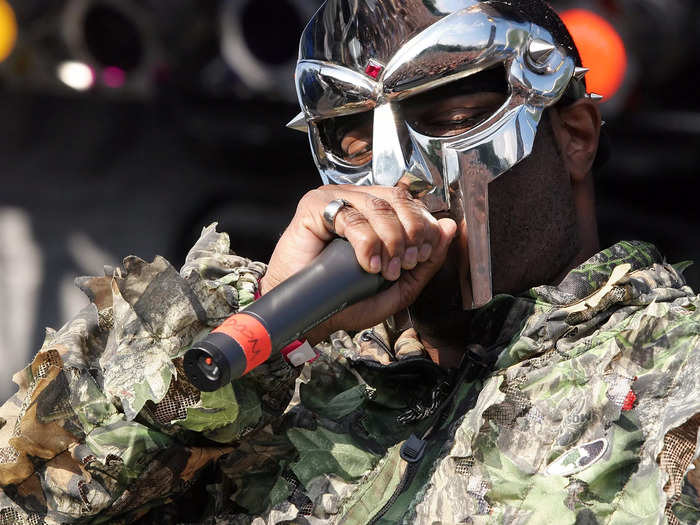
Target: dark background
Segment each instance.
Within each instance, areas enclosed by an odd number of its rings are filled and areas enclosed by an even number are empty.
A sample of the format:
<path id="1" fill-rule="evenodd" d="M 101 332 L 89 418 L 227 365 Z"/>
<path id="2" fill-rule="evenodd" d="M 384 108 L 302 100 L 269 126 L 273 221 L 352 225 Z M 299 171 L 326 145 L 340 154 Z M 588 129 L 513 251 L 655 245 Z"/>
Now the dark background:
<path id="1" fill-rule="evenodd" d="M 236 252 L 265 261 L 292 215 L 300 195 L 320 182 L 310 155 L 306 136 L 283 127 L 299 110 L 293 95 L 292 73 L 298 35 L 319 2 L 274 0 L 203 2 L 183 0 L 120 1 L 112 0 L 40 1 L 18 0 L 10 2 L 18 18 L 19 38 L 12 54 L 0 66 L 0 159 L 2 187 L 0 201 L 0 402 L 14 390 L 8 379 L 41 346 L 44 326 L 60 327 L 85 301 L 71 285 L 74 276 L 100 273 L 104 264 L 117 265 L 124 255 L 134 254 L 149 260 L 159 253 L 179 267 L 202 227 L 216 220 L 229 233 Z M 623 35 L 632 62 L 620 94 L 602 105 L 612 152 L 609 162 L 596 175 L 600 233 L 603 246 L 624 238 L 653 241 L 671 262 L 700 258 L 700 215 L 697 210 L 697 163 L 700 156 L 700 109 L 697 94 L 699 59 L 696 48 L 698 9 L 691 1 L 551 2 L 556 8 L 585 7 L 607 17 Z M 58 64 L 77 59 L 91 66 L 97 78 L 93 88 L 83 92 L 69 88 L 55 76 Z M 123 85 L 106 87 L 103 73 L 108 64 L 124 72 Z M 690 285 L 700 289 L 700 266 L 685 271 Z M 245 58 L 265 73 L 257 76 L 245 64 Z"/>

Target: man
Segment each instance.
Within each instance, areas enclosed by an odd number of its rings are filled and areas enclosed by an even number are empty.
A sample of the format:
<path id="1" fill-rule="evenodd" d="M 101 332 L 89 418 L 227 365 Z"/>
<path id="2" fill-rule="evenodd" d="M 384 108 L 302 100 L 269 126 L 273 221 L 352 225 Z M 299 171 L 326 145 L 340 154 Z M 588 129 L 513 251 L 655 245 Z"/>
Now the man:
<path id="1" fill-rule="evenodd" d="M 297 79 L 304 120 L 325 185 L 305 195 L 267 266 L 229 254 L 228 238 L 207 227 L 179 274 L 161 258 L 149 264 L 131 256 L 120 270 L 79 282 L 94 303 L 58 332 L 51 333 L 33 363 L 15 377 L 21 391 L 0 410 L 0 523 L 153 521 L 227 523 L 697 523 L 700 482 L 693 467 L 698 455 L 700 300 L 684 283 L 679 269 L 665 263 L 653 245 L 626 241 L 598 253 L 590 172 L 596 157 L 601 116 L 586 90 L 575 47 L 556 15 L 538 0 L 500 2 L 448 1 L 330 1 L 318 12 L 303 34 Z M 385 291 L 336 315 L 306 335 L 318 354 L 301 372 L 290 364 L 306 343 L 296 343 L 231 385 L 212 393 L 197 392 L 184 376 L 179 358 L 193 341 L 313 260 L 335 234 L 348 238 L 362 267 L 395 283 Z"/>

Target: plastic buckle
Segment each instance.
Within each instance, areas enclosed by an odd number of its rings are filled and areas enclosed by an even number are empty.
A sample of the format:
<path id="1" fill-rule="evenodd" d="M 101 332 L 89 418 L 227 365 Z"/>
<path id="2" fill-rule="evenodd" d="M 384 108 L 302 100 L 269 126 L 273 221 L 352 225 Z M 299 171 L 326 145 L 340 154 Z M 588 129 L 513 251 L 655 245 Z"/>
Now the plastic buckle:
<path id="1" fill-rule="evenodd" d="M 426 441 L 418 438 L 415 434 L 411 434 L 401 447 L 400 452 L 400 457 L 410 463 L 418 462 L 423 457 L 426 446 Z"/>

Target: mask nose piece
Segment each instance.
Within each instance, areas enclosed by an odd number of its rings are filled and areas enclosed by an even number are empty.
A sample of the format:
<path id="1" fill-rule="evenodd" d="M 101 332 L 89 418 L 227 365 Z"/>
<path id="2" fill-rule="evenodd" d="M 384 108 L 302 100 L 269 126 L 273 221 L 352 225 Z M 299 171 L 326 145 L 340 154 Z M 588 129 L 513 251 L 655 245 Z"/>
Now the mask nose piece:
<path id="1" fill-rule="evenodd" d="M 422 198 L 435 188 L 435 183 L 432 175 L 424 155 L 419 146 L 411 134 L 411 149 L 408 167 L 403 176 L 400 183 L 405 185 L 414 198 Z"/>
<path id="2" fill-rule="evenodd" d="M 442 145 L 440 139 L 428 137 L 416 132 L 409 124 L 407 128 L 409 133 L 411 150 L 408 170 L 404 174 L 402 181 L 414 197 L 423 201 L 430 212 L 448 211 L 450 204 L 450 198 L 442 174 L 443 170 Z"/>
<path id="3" fill-rule="evenodd" d="M 396 117 L 393 107 L 390 103 L 385 103 L 376 107 L 374 111 L 372 154 L 372 167 L 374 184 L 394 187 L 401 179 L 408 168 L 402 145 L 402 136 L 407 133 L 400 133 L 400 126 L 406 127 Z"/>

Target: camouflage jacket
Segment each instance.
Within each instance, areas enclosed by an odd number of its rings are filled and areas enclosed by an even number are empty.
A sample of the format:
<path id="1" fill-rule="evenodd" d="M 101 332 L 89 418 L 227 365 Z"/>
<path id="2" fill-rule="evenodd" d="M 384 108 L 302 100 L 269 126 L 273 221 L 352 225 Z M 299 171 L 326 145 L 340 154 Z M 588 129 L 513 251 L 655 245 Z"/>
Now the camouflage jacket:
<path id="1" fill-rule="evenodd" d="M 570 272 L 560 285 L 537 287 L 518 297 L 498 296 L 478 312 L 465 345 L 465 365 L 454 371 L 443 371 L 425 356 L 419 335 L 411 329 L 396 335 L 383 324 L 357 334 L 337 333 L 316 348 L 318 359 L 294 369 L 279 354 L 245 377 L 212 394 L 196 391 L 183 374 L 180 358 L 188 346 L 231 314 L 252 302 L 265 266 L 231 254 L 227 236 L 208 227 L 178 272 L 161 257 L 149 263 L 131 256 L 105 276 L 77 280 L 92 303 L 57 332 L 49 330 L 43 346 L 31 364 L 14 376 L 20 391 L 0 408 L 0 525 L 69 523 L 348 524 L 384 523 L 655 524 L 699 523 L 698 424 L 700 417 L 700 300 L 684 283 L 680 268 L 666 264 L 653 246 L 639 242 L 619 242 Z M 474 357 L 492 362 L 481 373 Z"/>

